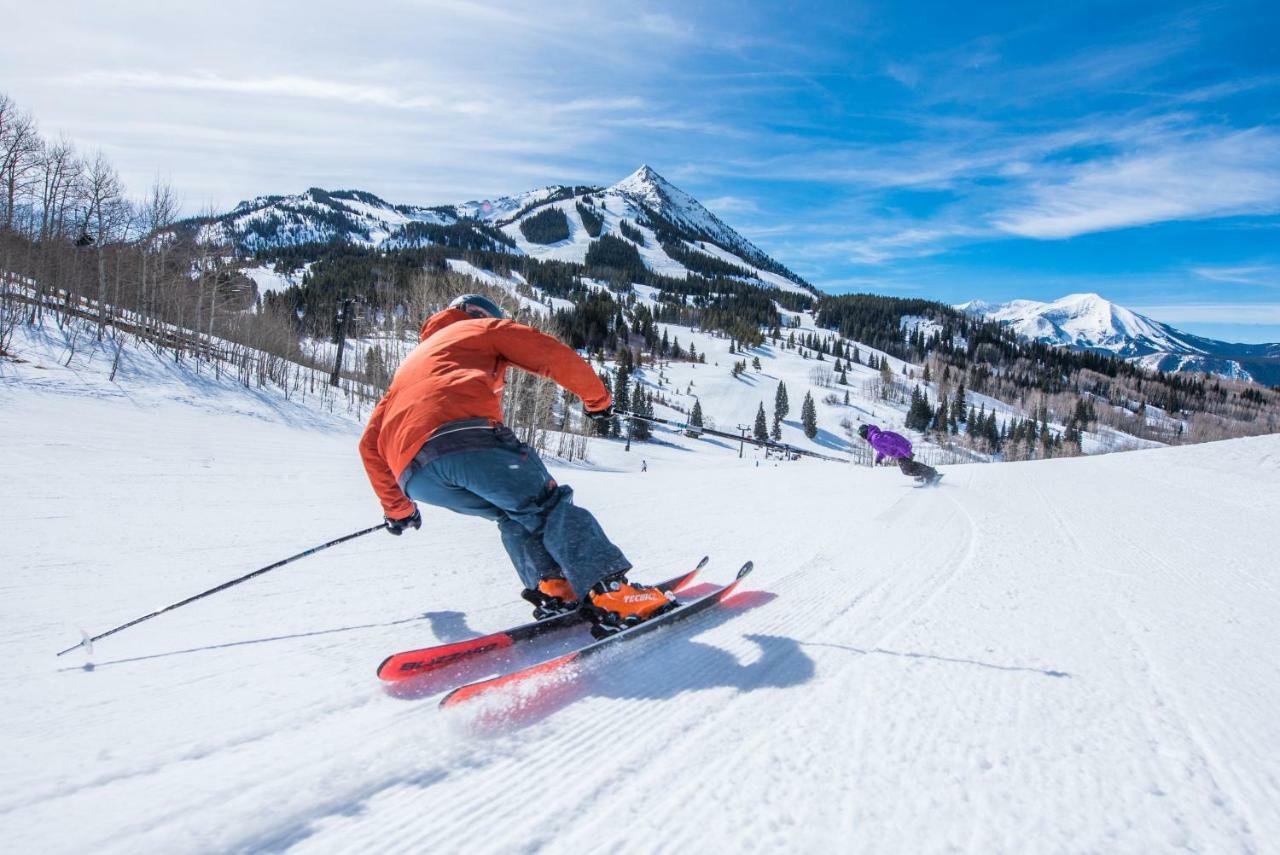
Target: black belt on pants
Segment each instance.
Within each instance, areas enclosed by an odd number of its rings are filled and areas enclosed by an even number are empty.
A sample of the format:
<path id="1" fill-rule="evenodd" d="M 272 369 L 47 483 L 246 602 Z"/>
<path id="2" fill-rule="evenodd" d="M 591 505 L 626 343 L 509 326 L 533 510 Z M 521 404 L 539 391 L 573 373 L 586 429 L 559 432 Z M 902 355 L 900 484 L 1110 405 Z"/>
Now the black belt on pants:
<path id="1" fill-rule="evenodd" d="M 436 429 L 410 462 L 397 480 L 403 492 L 408 482 L 418 471 L 429 463 L 445 455 L 458 452 L 491 448 L 500 443 L 504 434 L 514 440 L 514 434 L 503 424 L 487 418 L 471 418 L 447 422 Z"/>

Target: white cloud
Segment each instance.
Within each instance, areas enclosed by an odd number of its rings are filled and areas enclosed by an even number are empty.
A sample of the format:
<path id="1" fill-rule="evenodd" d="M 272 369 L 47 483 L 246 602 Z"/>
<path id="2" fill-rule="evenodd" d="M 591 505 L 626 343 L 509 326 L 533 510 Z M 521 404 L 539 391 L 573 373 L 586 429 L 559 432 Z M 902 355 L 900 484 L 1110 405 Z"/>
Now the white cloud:
<path id="1" fill-rule="evenodd" d="M 1268 129 L 1253 129 L 1213 137 L 1175 141 L 1108 160 L 1079 166 L 1059 181 L 1042 181 L 1030 187 L 1030 201 L 993 214 L 991 221 L 999 230 L 1018 236 L 1042 239 L 1067 238 L 1082 234 L 1172 220 L 1185 220 L 1244 214 L 1269 214 L 1280 211 L 1280 134 Z"/>
<path id="2" fill-rule="evenodd" d="M 1242 266 L 1203 266 L 1191 268 L 1191 272 L 1198 277 L 1214 282 L 1260 286 L 1280 286 L 1280 268 L 1268 265 L 1246 265 Z"/>
<path id="3" fill-rule="evenodd" d="M 958 239 L 975 237 L 980 231 L 961 224 L 945 225 L 939 223 L 927 226 L 904 226 L 896 231 L 843 240 L 821 242 L 813 244 L 804 251 L 808 253 L 832 256 L 843 256 L 847 261 L 862 265 L 884 265 L 896 260 L 907 258 L 924 258 L 942 253 Z"/>
<path id="4" fill-rule="evenodd" d="M 726 195 L 704 200 L 703 203 L 706 208 L 717 214 L 722 216 L 747 213 L 755 213 L 759 211 L 759 207 L 755 201 L 740 196 Z"/>
<path id="5" fill-rule="evenodd" d="M 453 108 L 463 112 L 477 112 L 474 99 L 450 103 L 438 97 L 406 94 L 384 86 L 365 85 L 300 76 L 230 77 L 211 72 L 195 74 L 173 74 L 150 71 L 96 70 L 67 76 L 64 80 L 68 85 L 98 87 L 114 89 L 140 89 L 222 93 L 240 95 L 301 98 L 350 104 L 361 104 L 394 109 L 436 109 Z"/>

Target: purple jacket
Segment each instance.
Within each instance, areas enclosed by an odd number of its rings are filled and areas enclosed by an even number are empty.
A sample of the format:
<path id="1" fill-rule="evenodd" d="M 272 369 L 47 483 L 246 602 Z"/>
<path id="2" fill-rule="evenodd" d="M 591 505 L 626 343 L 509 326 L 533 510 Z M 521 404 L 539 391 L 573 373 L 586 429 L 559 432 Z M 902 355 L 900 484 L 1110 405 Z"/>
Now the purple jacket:
<path id="1" fill-rule="evenodd" d="M 910 441 L 897 433 L 882 430 L 874 425 L 868 425 L 867 441 L 877 453 L 875 462 L 879 463 L 884 457 L 901 458 L 910 458 L 913 452 Z"/>

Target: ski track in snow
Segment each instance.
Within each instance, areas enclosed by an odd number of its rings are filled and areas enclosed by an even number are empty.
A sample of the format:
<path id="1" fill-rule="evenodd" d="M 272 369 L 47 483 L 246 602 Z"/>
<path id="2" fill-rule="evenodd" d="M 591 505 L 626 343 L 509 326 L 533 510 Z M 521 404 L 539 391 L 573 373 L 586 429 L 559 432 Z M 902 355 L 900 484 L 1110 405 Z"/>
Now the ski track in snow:
<path id="1" fill-rule="evenodd" d="M 695 836 L 721 851 L 990 852 L 1273 851 L 1280 836 L 1280 666 L 1275 658 L 1277 586 L 1267 536 L 1280 509 L 1280 436 L 1065 461 L 950 467 L 940 487 L 917 491 L 899 472 L 809 461 L 756 467 L 732 448 L 695 455 L 680 447 L 646 446 L 647 474 L 616 443 L 594 442 L 597 469 L 554 466 L 651 581 L 687 568 L 704 552 L 713 558 L 690 595 L 726 580 L 749 557 L 758 569 L 723 607 L 601 657 L 568 681 L 548 681 L 526 696 L 440 712 L 441 682 L 388 691 L 372 673 L 385 654 L 521 622 L 528 616 L 491 524 L 428 510 L 422 531 L 392 539 L 375 533 L 100 642 L 93 656 L 52 657 L 82 626 L 96 632 L 378 518 L 354 448 L 358 424 L 212 380 L 126 358 L 118 385 L 83 370 L 71 383 L 59 372 L 0 383 L 0 428 L 11 441 L 1 465 L 0 618 L 0 733 L 0 835 L 10 852 L 339 852 L 684 851 Z M 559 652 L 584 636 L 579 628 L 512 655 L 510 665 Z"/>

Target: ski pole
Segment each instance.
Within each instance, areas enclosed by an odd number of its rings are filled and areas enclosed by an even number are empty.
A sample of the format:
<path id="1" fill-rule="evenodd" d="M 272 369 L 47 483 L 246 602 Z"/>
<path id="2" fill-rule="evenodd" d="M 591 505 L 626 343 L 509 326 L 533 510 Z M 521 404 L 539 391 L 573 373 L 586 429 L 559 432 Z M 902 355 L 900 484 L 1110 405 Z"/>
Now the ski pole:
<path id="1" fill-rule="evenodd" d="M 92 643 L 130 627 L 218 592 L 328 548 L 373 532 L 385 528 L 385 524 L 380 524 L 341 537 L 311 548 L 299 553 L 180 601 L 158 609 L 107 631 L 91 637 L 85 634 L 81 642 L 57 653 L 58 657 L 81 647 L 92 649 Z"/>
<path id="2" fill-rule="evenodd" d="M 619 415 L 628 418 L 636 418 L 653 423 L 674 427 L 681 430 L 694 430 L 712 435 L 737 441 L 744 441 L 761 447 L 795 454 L 804 455 L 833 462 L 846 463 L 847 461 L 843 459 L 799 448 L 771 440 L 764 440 L 732 434 L 686 423 L 650 416 L 637 414 L 629 411 L 619 411 Z"/>

